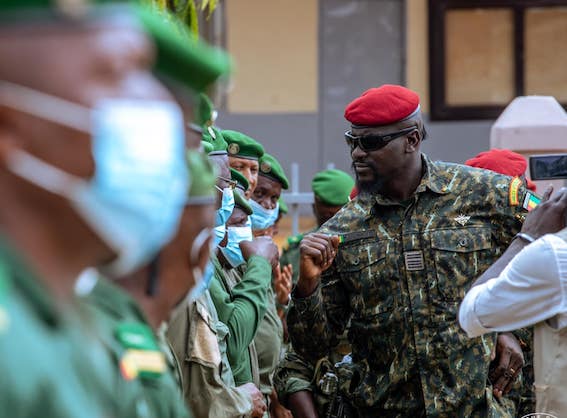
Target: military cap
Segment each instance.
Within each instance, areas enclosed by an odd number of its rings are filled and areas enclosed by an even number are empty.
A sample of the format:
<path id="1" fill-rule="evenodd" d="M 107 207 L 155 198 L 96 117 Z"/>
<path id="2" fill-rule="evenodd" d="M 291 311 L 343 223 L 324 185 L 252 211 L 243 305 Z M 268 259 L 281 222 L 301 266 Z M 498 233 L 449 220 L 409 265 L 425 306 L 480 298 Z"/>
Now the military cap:
<path id="1" fill-rule="evenodd" d="M 287 190 L 289 186 L 289 183 L 284 171 L 280 164 L 275 157 L 269 154 L 265 153 L 259 160 L 259 174 L 263 176 L 267 177 L 280 183 L 283 189 Z"/>
<path id="2" fill-rule="evenodd" d="M 264 149 L 262 145 L 250 137 L 240 132 L 229 130 L 223 130 L 222 134 L 228 145 L 227 149 L 229 156 L 258 160 L 264 155 Z"/>
<path id="3" fill-rule="evenodd" d="M 249 183 L 247 179 L 241 173 L 236 170 L 230 167 L 231 177 L 233 181 L 234 179 L 237 183 L 237 188 L 238 188 L 244 192 L 249 189 Z"/>
<path id="4" fill-rule="evenodd" d="M 237 206 L 244 210 L 244 211 L 248 216 L 252 215 L 253 211 L 252 207 L 244 196 L 242 191 L 235 190 L 234 195 L 235 202 L 235 206 Z"/>
<path id="5" fill-rule="evenodd" d="M 355 183 L 351 176 L 345 172 L 337 169 L 330 169 L 319 172 L 315 175 L 311 185 L 314 193 L 322 203 L 332 206 L 340 206 L 346 204 L 349 200 L 349 196 Z"/>
<path id="6" fill-rule="evenodd" d="M 202 131 L 202 140 L 207 142 L 211 144 L 213 148 L 212 152 L 219 153 L 226 153 L 228 145 L 224 138 L 223 134 L 220 130 L 213 126 L 205 126 Z"/>
<path id="7" fill-rule="evenodd" d="M 289 213 L 289 210 L 287 205 L 281 196 L 280 197 L 278 201 L 279 205 L 279 212 L 283 215 Z"/>
<path id="8" fill-rule="evenodd" d="M 191 150 L 187 152 L 187 161 L 190 177 L 192 181 L 189 189 L 187 203 L 189 205 L 202 205 L 215 203 L 216 199 L 216 191 L 215 187 L 216 179 L 216 170 L 205 155 L 197 151 Z"/>
<path id="9" fill-rule="evenodd" d="M 507 149 L 490 149 L 492 150 L 482 152 L 473 158 L 466 161 L 465 164 L 469 166 L 486 169 L 502 174 L 508 175 L 514 177 L 525 175 L 527 167 L 527 161 L 522 155 Z M 527 185 L 528 189 L 535 191 L 536 187 L 536 184 L 527 179 Z"/>
<path id="10" fill-rule="evenodd" d="M 346 106 L 344 114 L 345 119 L 355 126 L 375 126 L 388 125 L 405 119 L 420 111 L 420 100 L 418 94 L 407 88 L 397 85 L 390 85 L 386 84 L 376 88 L 372 88 L 366 91 L 359 97 L 355 99 Z"/>
<path id="11" fill-rule="evenodd" d="M 140 7 L 138 15 L 146 32 L 155 43 L 157 54 L 155 65 L 155 70 L 170 79 L 194 91 L 199 92 L 203 91 L 220 77 L 229 73 L 231 66 L 231 61 L 228 55 L 221 50 L 208 45 L 191 34 L 176 17 L 168 13 L 160 12 L 154 9 Z"/>

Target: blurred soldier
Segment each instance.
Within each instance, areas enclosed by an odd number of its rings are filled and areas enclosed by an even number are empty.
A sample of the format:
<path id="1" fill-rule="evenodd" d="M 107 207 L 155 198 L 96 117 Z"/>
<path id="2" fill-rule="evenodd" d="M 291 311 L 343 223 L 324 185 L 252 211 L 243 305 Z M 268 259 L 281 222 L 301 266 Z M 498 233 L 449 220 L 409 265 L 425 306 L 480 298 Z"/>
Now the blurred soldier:
<path id="1" fill-rule="evenodd" d="M 511 335 L 467 339 L 455 322 L 458 304 L 471 284 L 471 279 L 482 273 L 503 251 L 521 226 L 520 218 L 525 212 L 520 203 L 526 192 L 522 184 L 501 175 L 460 165 L 431 161 L 419 151 L 425 133 L 417 94 L 400 86 L 386 85 L 366 91 L 346 107 L 345 117 L 351 124 L 351 130 L 345 133 L 357 179 L 359 195 L 345 206 L 317 232 L 302 239 L 300 273 L 288 319 L 293 347 L 312 364 L 332 350 L 350 320 L 349 340 L 352 346 L 352 360 L 338 366 L 340 410 L 351 410 L 350 415 L 361 417 L 390 416 L 466 417 L 510 416 L 494 396 L 487 376 L 494 346 L 499 361 L 506 369 L 511 362 L 523 362 L 521 347 Z M 503 392 L 512 379 L 504 374 L 495 383 L 495 390 Z"/>
<path id="2" fill-rule="evenodd" d="M 224 138 L 228 144 L 227 150 L 229 155 L 230 166 L 242 174 L 248 180 L 249 187 L 245 195 L 247 199 L 250 199 L 256 187 L 258 180 L 259 163 L 258 161 L 264 154 L 264 149 L 262 145 L 250 137 L 240 132 L 229 130 L 223 130 L 222 133 Z"/>
<path id="3" fill-rule="evenodd" d="M 180 371 L 184 396 L 187 403 L 196 417 L 234 417 L 249 416 L 258 417 L 262 416 L 266 408 L 261 392 L 251 383 L 236 386 L 227 355 L 229 328 L 218 319 L 218 315 L 209 293 L 213 272 L 210 263 L 203 273 L 203 280 L 174 312 L 167 328 L 167 336 L 176 356 L 180 361 Z M 209 142 L 204 141 L 203 146 L 210 159 L 216 162 L 218 174 L 215 187 L 224 191 L 217 196 L 215 204 L 216 211 L 209 211 L 215 215 L 215 230 L 221 225 L 223 236 L 218 239 L 215 231 L 215 241 L 224 238 L 225 229 L 223 213 L 231 213 L 234 206 L 233 191 L 228 164 L 228 158 L 223 159 L 223 146 L 217 142 L 218 150 Z M 221 140 L 220 135 L 216 140 Z"/>
<path id="4" fill-rule="evenodd" d="M 114 370 L 89 318 L 75 305 L 73 289 L 78 274 L 90 265 L 118 274 L 127 274 L 142 265 L 172 236 L 178 223 L 188 179 L 182 153 L 182 121 L 179 109 L 149 70 L 153 60 L 152 45 L 141 28 L 137 11 L 130 7 L 91 7 L 85 2 L 18 1 L 4 1 L 1 7 L 0 52 L 3 57 L 0 74 L 0 182 L 4 199 L 1 211 L 3 235 L 17 253 L 6 248 L 0 264 L 3 293 L 1 355 L 4 380 L 0 396 L 4 413 L 11 417 L 130 416 L 141 412 L 140 403 L 119 397 Z"/>
<path id="5" fill-rule="evenodd" d="M 349 195 L 354 185 L 354 181 L 350 175 L 338 169 L 328 169 L 320 172 L 315 175 L 312 181 L 311 185 L 314 196 L 313 212 L 316 217 L 317 226 L 307 233 L 314 232 L 330 219 L 350 200 Z M 305 234 L 299 234 L 288 238 L 288 246 L 283 251 L 280 262 L 283 268 L 290 266 L 293 276 L 293 283 L 296 284 L 299 276 L 299 245 L 302 239 Z"/>

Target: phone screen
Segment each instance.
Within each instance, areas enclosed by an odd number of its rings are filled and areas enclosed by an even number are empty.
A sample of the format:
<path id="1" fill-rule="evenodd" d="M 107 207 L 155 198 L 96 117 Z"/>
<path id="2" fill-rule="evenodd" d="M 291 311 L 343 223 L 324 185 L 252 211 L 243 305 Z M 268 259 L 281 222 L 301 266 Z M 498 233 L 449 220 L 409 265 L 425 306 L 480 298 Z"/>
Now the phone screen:
<path id="1" fill-rule="evenodd" d="M 558 154 L 554 155 L 543 155 L 531 156 L 529 157 L 530 171 L 530 176 L 532 180 L 564 179 L 567 179 L 567 154 Z"/>

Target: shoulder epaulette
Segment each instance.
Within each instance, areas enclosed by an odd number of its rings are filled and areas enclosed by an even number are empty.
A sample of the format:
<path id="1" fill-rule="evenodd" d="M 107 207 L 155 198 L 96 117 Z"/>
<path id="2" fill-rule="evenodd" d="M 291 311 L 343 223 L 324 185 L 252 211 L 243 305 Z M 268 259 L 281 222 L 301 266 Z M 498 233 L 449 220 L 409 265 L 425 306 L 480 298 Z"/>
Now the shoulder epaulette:
<path id="1" fill-rule="evenodd" d="M 115 335 L 118 341 L 125 350 L 122 355 L 120 361 L 120 369 L 123 376 L 126 380 L 131 380 L 138 377 L 145 378 L 155 378 L 160 376 L 165 372 L 167 365 L 164 354 L 160 350 L 155 336 L 149 326 L 141 323 L 121 323 L 116 328 Z"/>

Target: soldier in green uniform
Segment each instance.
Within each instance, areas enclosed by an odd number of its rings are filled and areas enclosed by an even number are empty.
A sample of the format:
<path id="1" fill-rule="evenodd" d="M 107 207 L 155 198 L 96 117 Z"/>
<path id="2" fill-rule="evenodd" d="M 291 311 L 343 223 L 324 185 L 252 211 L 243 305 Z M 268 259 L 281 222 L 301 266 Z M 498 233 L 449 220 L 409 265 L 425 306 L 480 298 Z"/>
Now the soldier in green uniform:
<path id="1" fill-rule="evenodd" d="M 182 128 L 179 111 L 163 87 L 150 72 L 152 60 L 151 42 L 141 29 L 138 10 L 127 6 L 94 6 L 84 2 L 18 1 L 4 1 L 0 7 L 2 21 L 0 49 L 4 61 L 0 70 L 1 145 L 0 160 L 0 181 L 5 200 L 1 208 L 3 244 L 0 266 L 2 289 L 2 330 L 0 348 L 2 355 L 3 383 L 0 396 L 4 415 L 12 417 L 38 417 L 139 416 L 134 404 L 128 409 L 121 406 L 120 393 L 115 392 L 113 367 L 88 314 L 77 307 L 73 290 L 77 275 L 88 266 L 100 266 L 110 270 L 126 272 L 138 267 L 153 250 L 164 244 L 175 227 L 180 212 L 176 202 L 184 196 L 170 187 L 169 181 L 186 185 L 187 175 L 177 148 L 182 147 L 182 137 L 174 134 Z M 141 131 L 164 133 L 158 143 L 147 135 L 127 129 L 141 117 Z M 134 194 L 145 200 L 143 206 L 129 201 Z M 154 224 L 153 211 L 163 215 L 160 223 Z M 140 229 L 146 233 L 145 242 L 138 243 Z M 115 48 L 107 48 L 109 39 Z"/>
<path id="2" fill-rule="evenodd" d="M 400 86 L 385 85 L 368 91 L 346 107 L 345 116 L 352 128 L 345 134 L 356 174 L 359 194 L 317 232 L 304 237 L 301 244 L 300 278 L 294 292 L 288 319 L 293 346 L 307 360 L 314 363 L 333 348 L 350 319 L 349 340 L 352 346 L 352 361 L 343 363 L 338 369 L 340 394 L 357 417 L 457 417 L 513 417 L 493 395 L 488 373 L 493 348 L 506 369 L 522 361 L 518 343 L 491 335 L 471 340 L 460 330 L 456 318 L 459 303 L 472 281 L 497 259 L 520 228 L 523 214 L 522 199 L 526 193 L 523 185 L 509 177 L 456 164 L 433 162 L 419 151 L 424 132 L 417 94 Z"/>
<path id="3" fill-rule="evenodd" d="M 208 289 L 213 271 L 210 264 L 204 271 L 202 284 L 176 308 L 172 315 L 166 332 L 170 344 L 179 362 L 184 397 L 195 417 L 235 417 L 248 416 L 261 417 L 266 407 L 261 394 L 252 382 L 236 387 L 227 355 L 228 326 L 220 322 Z M 202 190 L 189 198 L 188 205 L 197 205 L 212 213 L 209 205 L 202 206 L 205 197 L 211 197 L 211 193 Z M 207 152 L 215 152 L 212 144 L 207 142 L 203 144 Z M 215 209 L 220 210 L 221 199 L 215 199 Z M 218 188 L 224 185 L 224 181 L 217 177 L 216 182 Z M 218 149 L 214 155 L 220 155 Z M 228 172 L 228 160 L 225 167 Z M 217 197 L 215 192 L 212 197 Z"/>
<path id="4" fill-rule="evenodd" d="M 228 356 L 237 385 L 252 382 L 259 386 L 260 384 L 257 357 L 253 339 L 269 304 L 267 293 L 271 283 L 272 273 L 278 262 L 278 251 L 271 239 L 264 237 L 253 239 L 250 226 L 246 226 L 252 210 L 247 200 L 237 191 L 235 195 L 235 207 L 226 225 L 226 233 L 217 250 L 217 258 L 213 260 L 215 265 L 215 278 L 211 285 L 211 295 L 221 321 L 227 324 L 232 335 L 228 345 Z M 260 245 L 265 248 L 262 253 L 269 249 L 269 257 L 258 257 L 252 249 L 257 249 Z M 233 175 L 236 180 L 248 189 L 244 176 L 233 170 Z M 243 299 L 248 300 L 247 304 L 243 304 Z"/>
<path id="5" fill-rule="evenodd" d="M 281 274 L 275 276 L 272 285 L 268 289 L 268 308 L 257 331 L 254 341 L 257 351 L 260 376 L 260 389 L 269 401 L 270 415 L 281 416 L 289 412 L 280 404 L 277 394 L 274 389 L 272 380 L 274 371 L 280 359 L 284 334 L 282 322 L 278 313 L 277 305 L 287 305 L 291 288 L 291 277 L 287 278 L 289 283 L 285 282 L 285 277 Z M 252 231 L 255 236 L 262 236 L 275 224 L 279 210 L 278 201 L 281 195 L 282 190 L 288 190 L 289 182 L 281 165 L 273 155 L 265 153 L 259 160 L 259 172 L 257 185 L 254 190 L 250 202 L 254 212 L 251 216 Z"/>
<path id="6" fill-rule="evenodd" d="M 250 199 L 256 187 L 258 180 L 259 164 L 258 160 L 264 155 L 264 149 L 262 145 L 252 138 L 240 132 L 229 130 L 223 130 L 222 135 L 228 144 L 227 149 L 229 156 L 230 167 L 241 173 L 248 180 L 249 187 L 245 195 L 247 199 Z"/>
<path id="7" fill-rule="evenodd" d="M 320 172 L 315 175 L 312 181 L 311 185 L 314 196 L 313 212 L 315 216 L 317 224 L 315 228 L 307 233 L 314 232 L 330 219 L 350 200 L 349 195 L 354 185 L 354 181 L 350 175 L 338 169 L 328 169 Z M 291 265 L 293 277 L 293 283 L 296 284 L 299 276 L 299 245 L 304 234 L 299 234 L 288 238 L 288 246 L 283 250 L 280 261 L 282 267 Z"/>

